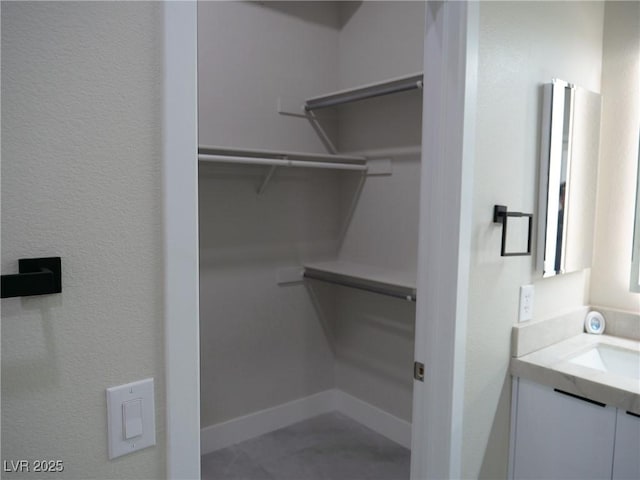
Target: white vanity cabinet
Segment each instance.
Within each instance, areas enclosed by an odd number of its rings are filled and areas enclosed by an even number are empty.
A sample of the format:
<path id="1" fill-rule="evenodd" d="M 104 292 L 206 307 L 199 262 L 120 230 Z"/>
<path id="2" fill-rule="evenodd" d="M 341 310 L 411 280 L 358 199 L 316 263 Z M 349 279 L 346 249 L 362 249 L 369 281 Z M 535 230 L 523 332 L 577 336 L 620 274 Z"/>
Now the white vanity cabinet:
<path id="1" fill-rule="evenodd" d="M 616 435 L 616 408 L 599 404 L 556 391 L 551 387 L 544 386 L 522 378 L 514 378 L 513 415 L 511 457 L 511 479 L 610 479 L 612 474 L 612 466 L 614 459 L 614 439 Z M 639 478 L 637 477 L 615 477 L 617 478 Z"/>
<path id="2" fill-rule="evenodd" d="M 612 479 L 619 480 L 640 479 L 640 417 L 634 414 L 618 409 L 617 416 L 615 440 L 615 446 Z"/>

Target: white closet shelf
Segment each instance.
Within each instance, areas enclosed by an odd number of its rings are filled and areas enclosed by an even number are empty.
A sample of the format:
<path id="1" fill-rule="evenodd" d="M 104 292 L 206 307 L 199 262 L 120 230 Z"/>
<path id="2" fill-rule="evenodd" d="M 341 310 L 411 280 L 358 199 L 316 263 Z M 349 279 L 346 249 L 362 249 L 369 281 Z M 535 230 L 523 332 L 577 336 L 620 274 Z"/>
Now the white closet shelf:
<path id="1" fill-rule="evenodd" d="M 304 264 L 304 277 L 368 291 L 411 301 L 416 301 L 416 283 L 415 274 L 390 270 L 373 266 L 341 261 L 330 261 L 326 262 Z"/>
<path id="2" fill-rule="evenodd" d="M 410 75 L 394 78 L 379 82 L 368 84 L 353 88 L 338 91 L 307 99 L 304 106 L 305 111 L 316 110 L 375 97 L 416 89 L 421 89 L 423 85 L 423 73 L 415 73 Z"/>

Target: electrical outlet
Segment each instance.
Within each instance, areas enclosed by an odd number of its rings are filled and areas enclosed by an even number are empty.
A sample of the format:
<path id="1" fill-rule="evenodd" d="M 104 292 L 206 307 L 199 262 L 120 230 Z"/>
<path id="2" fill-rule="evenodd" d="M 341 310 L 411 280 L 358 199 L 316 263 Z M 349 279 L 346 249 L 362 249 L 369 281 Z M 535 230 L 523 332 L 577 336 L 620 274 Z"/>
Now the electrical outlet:
<path id="1" fill-rule="evenodd" d="M 530 321 L 533 317 L 534 285 L 524 285 L 520 287 L 519 317 L 519 322 Z"/>

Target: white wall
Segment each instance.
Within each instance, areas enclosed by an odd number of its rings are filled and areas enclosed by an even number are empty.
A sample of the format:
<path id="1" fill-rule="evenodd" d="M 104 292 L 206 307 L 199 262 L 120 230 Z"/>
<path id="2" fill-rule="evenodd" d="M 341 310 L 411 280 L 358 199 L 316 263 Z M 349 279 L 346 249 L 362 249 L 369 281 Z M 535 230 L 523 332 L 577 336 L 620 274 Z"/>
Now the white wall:
<path id="1" fill-rule="evenodd" d="M 367 178 L 340 246 L 339 256 L 341 260 L 377 266 L 408 273 L 407 278 L 416 278 L 417 259 L 422 96 L 418 90 L 367 100 L 338 109 L 339 145 L 341 151 L 363 151 L 372 156 L 382 156 L 388 151 L 393 165 L 393 175 Z M 402 300 L 340 288 L 337 295 L 336 323 L 336 383 L 339 388 L 403 419 L 411 422 L 413 381 L 412 372 L 414 345 L 415 305 Z M 425 11 L 422 2 L 350 2 L 340 6 L 342 24 L 339 49 L 340 87 L 347 88 L 422 71 Z M 355 185 L 345 182 L 343 189 L 343 209 L 349 207 Z M 411 154 L 399 154 L 400 151 L 410 151 L 415 146 Z"/>
<path id="2" fill-rule="evenodd" d="M 629 291 L 632 243 L 638 161 L 638 150 L 640 119 L 640 4 L 636 2 L 606 2 L 605 13 L 602 79 L 603 106 L 602 115 L 599 181 L 597 201 L 596 236 L 591 282 L 590 299 L 592 304 L 638 313 L 640 309 L 640 295 Z"/>
<path id="3" fill-rule="evenodd" d="M 301 109 L 304 98 L 336 89 L 338 85 L 336 68 L 338 12 L 333 2 L 200 2 L 198 6 L 199 143 L 261 149 L 325 152 L 319 137 L 305 119 L 277 114 L 278 98 L 283 97 L 289 105 L 298 100 Z"/>
<path id="4" fill-rule="evenodd" d="M 339 109 L 339 151 L 365 151 L 367 155 L 381 157 L 388 151 L 393 163 L 393 175 L 367 178 L 352 219 L 341 245 L 340 258 L 347 260 L 415 273 L 417 260 L 420 155 L 421 134 L 422 98 L 419 90 L 415 90 L 355 103 Z M 422 60 L 424 29 L 424 4 L 420 2 L 350 2 L 341 7 L 342 27 L 340 31 L 340 48 L 338 52 L 340 88 L 346 88 L 410 74 L 422 71 Z M 353 191 L 352 185 L 347 184 L 344 193 L 346 206 Z M 397 154 L 413 147 L 414 151 L 409 154 Z"/>
<path id="5" fill-rule="evenodd" d="M 255 193 L 267 170 L 263 167 L 236 167 L 203 165 L 200 170 L 201 342 L 201 425 L 207 426 L 334 387 L 333 358 L 329 328 L 332 315 L 319 314 L 304 284 L 281 286 L 276 283 L 276 271 L 282 267 L 300 266 L 304 261 L 335 257 L 340 221 L 338 175 L 353 175 L 279 168 L 263 195 Z M 298 99 L 300 108 L 305 97 L 337 88 L 338 11 L 333 3 L 267 2 L 201 2 L 198 10 L 199 78 L 199 143 L 248 148 L 326 152 L 307 119 L 280 115 L 276 109 L 278 97 Z M 326 310 L 331 308 L 331 295 L 319 302 Z"/>
<path id="6" fill-rule="evenodd" d="M 349 393 L 405 419 L 411 419 L 414 305 L 405 302 L 314 282 L 283 287 L 276 284 L 276 272 L 279 267 L 299 265 L 306 260 L 337 258 L 415 273 L 419 192 L 419 149 L 410 154 L 393 156 L 393 176 L 367 178 L 352 217 L 348 216 L 361 176 L 350 173 L 328 173 L 279 170 L 263 196 L 254 193 L 266 169 L 201 166 L 200 182 L 202 426 L 209 425 L 338 386 Z M 277 97 L 298 100 L 343 88 L 421 71 L 425 5 L 417 2 L 221 2 L 199 4 L 199 67 L 200 143 L 242 147 L 326 152 L 307 119 L 277 114 Z M 389 148 L 420 147 L 421 96 L 417 91 L 386 98 L 361 102 L 353 106 L 319 112 L 323 125 L 340 151 L 365 150 L 374 155 Z"/>
<path id="7" fill-rule="evenodd" d="M 534 259 L 530 257 L 500 258 L 500 227 L 492 223 L 493 204 L 503 204 L 516 211 L 535 212 L 537 205 L 537 168 L 539 157 L 541 101 L 541 85 L 556 77 L 575 83 L 596 92 L 600 89 L 604 5 L 598 2 L 481 2 L 480 7 L 480 34 L 478 80 L 476 159 L 474 168 L 473 221 L 467 334 L 463 458 L 463 477 L 468 478 L 506 478 L 507 466 L 511 383 L 509 373 L 511 326 L 517 322 L 519 286 L 533 282 L 535 286 L 534 319 L 543 318 L 588 303 L 588 273 L 578 273 L 542 280 L 534 270 Z"/>
<path id="8" fill-rule="evenodd" d="M 416 35 L 424 31 L 424 6 L 421 2 L 401 1 L 352 1 L 348 2 L 337 2 L 339 6 L 341 25 L 338 56 L 339 80 L 339 88 L 347 88 L 395 77 L 418 72 L 422 70 L 423 41 L 417 40 Z"/>
<path id="9" fill-rule="evenodd" d="M 161 478 L 165 476 L 163 313 L 162 303 L 161 152 L 162 5 L 147 3 L 2 3 L 2 273 L 15 273 L 19 257 L 62 256 L 63 293 L 50 296 L 2 300 L 2 459 L 61 459 L 64 463 L 64 478 Z M 105 388 L 147 377 L 155 377 L 157 446 L 111 461 L 107 459 Z"/>

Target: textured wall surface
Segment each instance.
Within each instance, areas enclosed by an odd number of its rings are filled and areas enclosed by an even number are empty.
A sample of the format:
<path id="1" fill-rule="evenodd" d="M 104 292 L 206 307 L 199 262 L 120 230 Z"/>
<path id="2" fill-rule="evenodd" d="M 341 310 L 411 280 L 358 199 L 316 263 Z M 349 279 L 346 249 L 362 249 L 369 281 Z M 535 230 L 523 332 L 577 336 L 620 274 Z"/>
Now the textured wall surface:
<path id="1" fill-rule="evenodd" d="M 602 84 L 603 100 L 600 159 L 595 251 L 591 279 L 591 304 L 635 312 L 640 311 L 640 294 L 629 292 L 632 240 L 635 209 L 635 196 L 638 162 L 638 150 L 640 118 L 640 2 L 606 2 L 605 14 Z"/>
<path id="2" fill-rule="evenodd" d="M 65 471 L 55 478 L 163 478 L 165 470 L 161 196 L 161 143 L 162 5 L 155 3 L 48 3 L 2 3 L 2 273 L 15 273 L 19 257 L 62 256 L 63 291 L 60 295 L 2 300 L 2 458 L 7 460 L 30 459 L 62 459 Z M 105 388 L 147 377 L 155 377 L 157 446 L 108 461 Z M 18 474 L 5 474 L 6 478 L 17 478 Z"/>
<path id="3" fill-rule="evenodd" d="M 507 468 L 511 383 L 509 372 L 511 326 L 517 322 L 519 285 L 533 283 L 535 287 L 534 319 L 542 319 L 588 303 L 588 273 L 584 272 L 543 279 L 534 270 L 534 259 L 530 257 L 500 258 L 500 228 L 492 223 L 493 204 L 503 204 L 516 211 L 533 212 L 537 207 L 537 197 L 541 103 L 541 85 L 556 77 L 578 84 L 592 91 L 600 91 L 604 5 L 600 3 L 554 2 L 482 2 L 480 6 L 480 32 L 477 105 L 476 160 L 474 168 L 473 220 L 466 355 L 463 472 L 465 478 L 506 478 Z"/>

